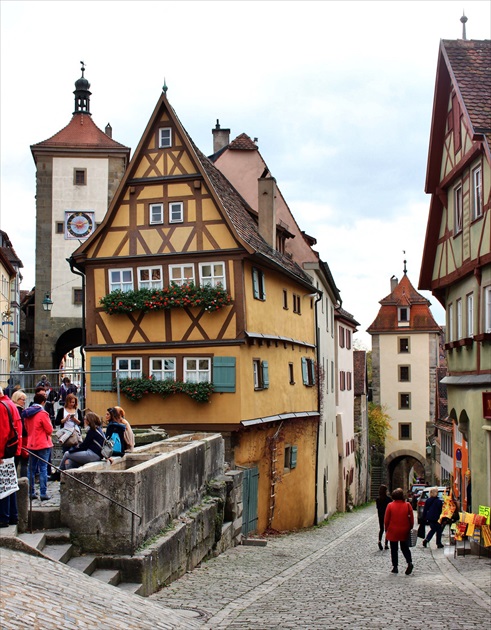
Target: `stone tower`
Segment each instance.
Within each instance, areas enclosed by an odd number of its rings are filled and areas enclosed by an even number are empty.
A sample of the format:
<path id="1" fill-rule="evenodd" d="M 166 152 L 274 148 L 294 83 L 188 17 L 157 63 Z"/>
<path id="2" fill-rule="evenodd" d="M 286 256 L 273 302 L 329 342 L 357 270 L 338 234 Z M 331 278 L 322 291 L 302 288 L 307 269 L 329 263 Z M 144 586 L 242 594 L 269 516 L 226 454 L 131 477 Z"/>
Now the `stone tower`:
<path id="1" fill-rule="evenodd" d="M 37 370 L 57 369 L 66 353 L 83 344 L 82 321 L 84 294 L 83 277 L 73 274 L 67 260 L 80 243 L 90 236 L 104 217 L 129 161 L 130 149 L 112 139 L 112 131 L 109 124 L 104 134 L 93 122 L 90 110 L 90 84 L 84 76 L 85 68 L 82 61 L 82 76 L 75 83 L 75 104 L 72 117 L 68 125 L 50 138 L 30 147 L 36 166 L 36 258 L 35 285 L 36 289 L 33 368 Z M 42 303 L 51 300 L 52 311 L 45 310 Z"/>

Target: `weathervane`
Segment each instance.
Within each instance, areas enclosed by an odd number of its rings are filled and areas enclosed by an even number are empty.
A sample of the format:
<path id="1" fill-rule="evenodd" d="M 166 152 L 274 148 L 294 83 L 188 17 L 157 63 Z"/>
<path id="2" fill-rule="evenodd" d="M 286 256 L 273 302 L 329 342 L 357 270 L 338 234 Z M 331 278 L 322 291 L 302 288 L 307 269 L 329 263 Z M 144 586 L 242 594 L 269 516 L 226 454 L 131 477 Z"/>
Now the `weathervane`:
<path id="1" fill-rule="evenodd" d="M 407 273 L 406 263 L 407 263 L 406 259 L 404 259 L 404 267 L 403 272 L 405 276 Z M 403 250 L 403 255 L 405 255 L 405 250 Z"/>
<path id="2" fill-rule="evenodd" d="M 85 65 L 84 61 L 80 61 L 82 68 L 81 66 L 82 77 L 84 76 L 85 66 Z"/>

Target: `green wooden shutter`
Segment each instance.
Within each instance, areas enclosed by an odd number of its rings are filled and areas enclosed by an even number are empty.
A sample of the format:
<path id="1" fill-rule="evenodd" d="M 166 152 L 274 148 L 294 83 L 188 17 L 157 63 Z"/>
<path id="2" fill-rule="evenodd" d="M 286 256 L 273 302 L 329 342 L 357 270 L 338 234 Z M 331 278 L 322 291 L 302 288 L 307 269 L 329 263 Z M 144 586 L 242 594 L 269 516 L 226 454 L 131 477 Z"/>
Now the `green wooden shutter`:
<path id="1" fill-rule="evenodd" d="M 309 366 L 311 375 L 311 381 L 312 385 L 315 385 L 316 381 L 315 368 L 315 364 L 314 360 L 310 360 L 309 362 Z"/>
<path id="2" fill-rule="evenodd" d="M 303 383 L 304 385 L 308 385 L 308 374 L 307 359 L 304 357 L 301 358 L 302 375 Z"/>
<path id="3" fill-rule="evenodd" d="M 91 391 L 112 391 L 113 387 L 112 357 L 105 357 L 93 356 L 90 361 L 90 373 Z"/>
<path id="4" fill-rule="evenodd" d="M 291 469 L 296 468 L 297 462 L 297 457 L 298 447 L 296 446 L 291 446 L 290 457 L 290 467 Z"/>
<path id="5" fill-rule="evenodd" d="M 236 392 L 236 357 L 213 357 L 213 383 L 215 392 Z"/>
<path id="6" fill-rule="evenodd" d="M 262 365 L 263 386 L 264 390 L 265 389 L 269 388 L 269 375 L 268 362 L 263 360 Z"/>

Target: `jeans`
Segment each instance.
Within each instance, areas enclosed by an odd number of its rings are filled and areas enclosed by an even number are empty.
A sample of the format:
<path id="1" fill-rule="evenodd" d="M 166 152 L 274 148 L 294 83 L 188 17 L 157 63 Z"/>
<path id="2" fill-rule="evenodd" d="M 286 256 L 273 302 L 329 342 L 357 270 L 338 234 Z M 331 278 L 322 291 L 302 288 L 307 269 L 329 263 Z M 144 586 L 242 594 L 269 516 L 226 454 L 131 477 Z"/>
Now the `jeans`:
<path id="1" fill-rule="evenodd" d="M 0 500 L 0 522 L 5 523 L 13 524 L 18 522 L 17 497 L 17 492 L 15 492 Z"/>
<path id="2" fill-rule="evenodd" d="M 100 461 L 101 457 L 89 449 L 85 451 L 78 451 L 71 453 L 66 451 L 59 466 L 60 470 L 68 470 L 72 469 L 77 468 L 87 463 L 95 462 Z"/>
<path id="3" fill-rule="evenodd" d="M 43 497 L 47 496 L 48 463 L 51 453 L 51 448 L 44 448 L 46 449 L 34 450 L 31 452 L 41 458 L 45 461 L 42 461 L 30 454 L 29 459 L 28 471 L 29 477 L 29 483 L 31 496 L 35 494 L 35 477 L 37 472 L 39 473 L 40 495 Z"/>
<path id="4" fill-rule="evenodd" d="M 402 553 L 408 564 L 412 562 L 412 558 L 411 553 L 406 541 L 390 541 L 391 558 L 393 567 L 398 567 L 398 546 L 400 543 L 400 548 Z"/>
<path id="5" fill-rule="evenodd" d="M 438 521 L 429 521 L 428 523 L 430 528 L 430 532 L 426 537 L 426 541 L 429 542 L 435 533 L 436 535 L 436 542 L 438 546 L 442 544 L 442 537 L 443 529 L 441 525 Z"/>

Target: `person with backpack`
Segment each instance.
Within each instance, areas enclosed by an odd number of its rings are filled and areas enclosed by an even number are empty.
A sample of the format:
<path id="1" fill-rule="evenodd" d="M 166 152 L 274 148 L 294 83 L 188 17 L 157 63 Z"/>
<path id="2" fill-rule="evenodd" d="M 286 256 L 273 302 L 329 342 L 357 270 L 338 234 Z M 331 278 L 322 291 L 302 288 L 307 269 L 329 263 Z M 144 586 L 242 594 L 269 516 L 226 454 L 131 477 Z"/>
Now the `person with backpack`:
<path id="1" fill-rule="evenodd" d="M 126 446 L 124 437 L 126 428 L 125 424 L 122 423 L 120 414 L 116 408 L 112 407 L 107 409 L 106 416 L 107 427 L 106 428 L 106 439 L 110 439 L 114 442 L 113 449 L 113 457 L 122 456 L 125 454 Z"/>
<path id="2" fill-rule="evenodd" d="M 87 463 L 96 462 L 102 460 L 101 450 L 104 443 L 104 434 L 101 427 L 102 422 L 99 416 L 92 412 L 87 412 L 84 418 L 85 426 L 87 430 L 84 441 L 79 445 L 71 448 L 65 452 L 62 460 L 59 466 L 60 470 L 68 470 L 80 467 Z M 59 473 L 55 478 L 59 481 Z"/>

